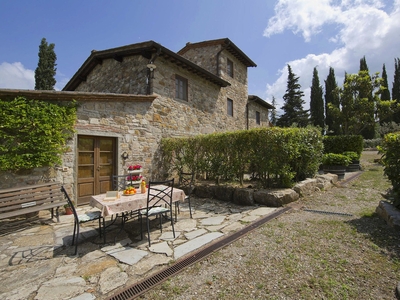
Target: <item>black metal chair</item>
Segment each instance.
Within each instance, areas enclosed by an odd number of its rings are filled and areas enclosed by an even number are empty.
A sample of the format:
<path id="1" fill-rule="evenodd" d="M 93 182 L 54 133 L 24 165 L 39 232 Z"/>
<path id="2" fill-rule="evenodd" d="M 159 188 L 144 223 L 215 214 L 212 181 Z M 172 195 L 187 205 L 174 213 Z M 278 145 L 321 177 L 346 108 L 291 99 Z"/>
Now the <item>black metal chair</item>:
<path id="1" fill-rule="evenodd" d="M 186 195 L 185 197 L 185 201 L 188 201 L 190 214 L 190 218 L 192 218 L 191 200 L 190 202 L 191 195 L 194 189 L 194 178 L 195 174 L 193 173 L 189 173 L 181 172 L 179 175 L 179 188 L 183 189 Z M 178 213 L 179 211 L 179 202 L 176 202 L 178 206 Z"/>
<path id="2" fill-rule="evenodd" d="M 67 202 L 72 209 L 74 217 L 74 228 L 72 241 L 72 245 L 76 244 L 75 245 L 75 250 L 74 255 L 78 254 L 77 253 L 79 236 L 80 226 L 81 223 L 85 223 L 91 221 L 98 220 L 99 222 L 99 234 L 101 238 L 103 234 L 104 242 L 106 244 L 105 220 L 100 211 L 87 212 L 84 214 L 78 215 L 75 208 L 73 203 L 68 194 L 63 186 L 61 186 L 61 189 L 64 194 L 64 195 L 67 200 Z"/>
<path id="3" fill-rule="evenodd" d="M 172 229 L 174 238 L 175 238 L 174 223 L 173 219 L 172 204 L 172 197 L 173 193 L 174 179 L 165 181 L 150 181 L 148 186 L 147 203 L 147 207 L 144 209 L 138 211 L 138 215 L 140 219 L 141 227 L 141 239 L 143 239 L 143 216 L 145 216 L 147 220 L 147 230 L 149 247 L 151 246 L 150 237 L 150 221 L 149 217 L 154 216 L 158 216 L 160 220 L 160 229 L 162 233 L 162 219 L 164 215 L 169 214 L 169 218 L 171 222 Z"/>
<path id="4" fill-rule="evenodd" d="M 113 187 L 112 187 L 114 191 L 119 191 L 123 190 L 129 185 L 129 181 L 127 181 L 127 175 L 113 175 L 112 178 L 112 183 Z"/>

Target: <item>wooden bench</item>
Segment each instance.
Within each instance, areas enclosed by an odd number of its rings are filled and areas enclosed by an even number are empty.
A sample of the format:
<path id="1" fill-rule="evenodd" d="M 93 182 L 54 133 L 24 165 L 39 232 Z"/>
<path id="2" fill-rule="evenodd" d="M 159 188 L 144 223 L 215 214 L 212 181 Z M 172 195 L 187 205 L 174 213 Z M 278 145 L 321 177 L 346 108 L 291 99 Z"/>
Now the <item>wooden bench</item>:
<path id="1" fill-rule="evenodd" d="M 61 184 L 57 182 L 49 182 L 51 183 L 39 184 L 13 188 L 0 190 L 0 219 L 4 219 L 19 216 L 44 210 L 51 210 L 51 217 L 54 218 L 54 208 L 56 208 L 55 215 L 59 223 L 59 207 L 64 206 L 67 202 L 61 189 Z"/>

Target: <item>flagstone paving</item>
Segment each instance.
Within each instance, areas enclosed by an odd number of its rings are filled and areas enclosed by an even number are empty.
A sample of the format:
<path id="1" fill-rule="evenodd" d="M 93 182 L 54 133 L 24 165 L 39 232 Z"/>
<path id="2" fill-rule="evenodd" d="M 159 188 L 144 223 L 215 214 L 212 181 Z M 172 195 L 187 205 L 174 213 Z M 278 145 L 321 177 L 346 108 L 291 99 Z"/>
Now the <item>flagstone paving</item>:
<path id="1" fill-rule="evenodd" d="M 0 223 L 0 279 L 2 283 L 0 287 L 0 299 L 71 299 L 80 300 L 103 299 L 124 287 L 131 285 L 164 268 L 169 264 L 210 243 L 242 228 L 261 217 L 273 213 L 277 208 L 259 207 L 244 207 L 216 200 L 192 198 L 193 219 L 190 218 L 187 205 L 181 204 L 178 220 L 174 225 L 175 237 L 173 236 L 171 224 L 167 222 L 163 223 L 163 229 L 161 234 L 158 221 L 154 223 L 151 232 L 151 246 L 148 247 L 147 233 L 144 234 L 144 239 L 140 241 L 140 225 L 137 219 L 128 221 L 122 231 L 119 223 L 110 227 L 107 233 L 107 242 L 105 246 L 96 229 L 98 222 L 86 223 L 81 226 L 81 233 L 77 256 L 73 255 L 75 248 L 71 246 L 73 226 L 72 216 L 61 216 L 61 223 L 52 222 L 44 213 L 32 221 L 25 220 Z M 79 210 L 86 210 L 90 207 L 79 207 Z"/>

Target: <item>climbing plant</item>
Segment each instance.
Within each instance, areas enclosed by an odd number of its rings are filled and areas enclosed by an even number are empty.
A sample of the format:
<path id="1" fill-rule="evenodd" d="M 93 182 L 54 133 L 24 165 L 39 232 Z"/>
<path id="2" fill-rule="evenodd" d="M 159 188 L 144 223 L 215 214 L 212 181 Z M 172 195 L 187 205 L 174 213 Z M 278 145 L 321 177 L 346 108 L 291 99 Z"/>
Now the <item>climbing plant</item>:
<path id="1" fill-rule="evenodd" d="M 34 100 L 30 100 L 23 97 L 18 97 L 12 100 L 0 100 L 0 170 L 5 171 L 15 171 L 53 165 L 61 163 L 61 156 L 66 150 L 66 141 L 73 135 L 76 116 L 76 102 L 61 103 L 57 104 L 52 102 Z"/>

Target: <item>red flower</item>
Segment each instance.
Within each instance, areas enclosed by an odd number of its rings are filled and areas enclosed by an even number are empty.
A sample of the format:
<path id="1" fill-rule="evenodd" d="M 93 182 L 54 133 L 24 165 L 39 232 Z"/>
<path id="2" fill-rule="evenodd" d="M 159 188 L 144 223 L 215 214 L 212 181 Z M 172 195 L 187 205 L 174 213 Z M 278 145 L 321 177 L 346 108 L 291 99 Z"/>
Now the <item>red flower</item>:
<path id="1" fill-rule="evenodd" d="M 140 175 L 131 175 L 127 176 L 126 180 L 129 181 L 138 181 L 142 179 L 142 176 Z"/>
<path id="2" fill-rule="evenodd" d="M 139 170 L 143 167 L 141 165 L 137 164 L 135 165 L 130 165 L 128 168 L 128 170 Z"/>

